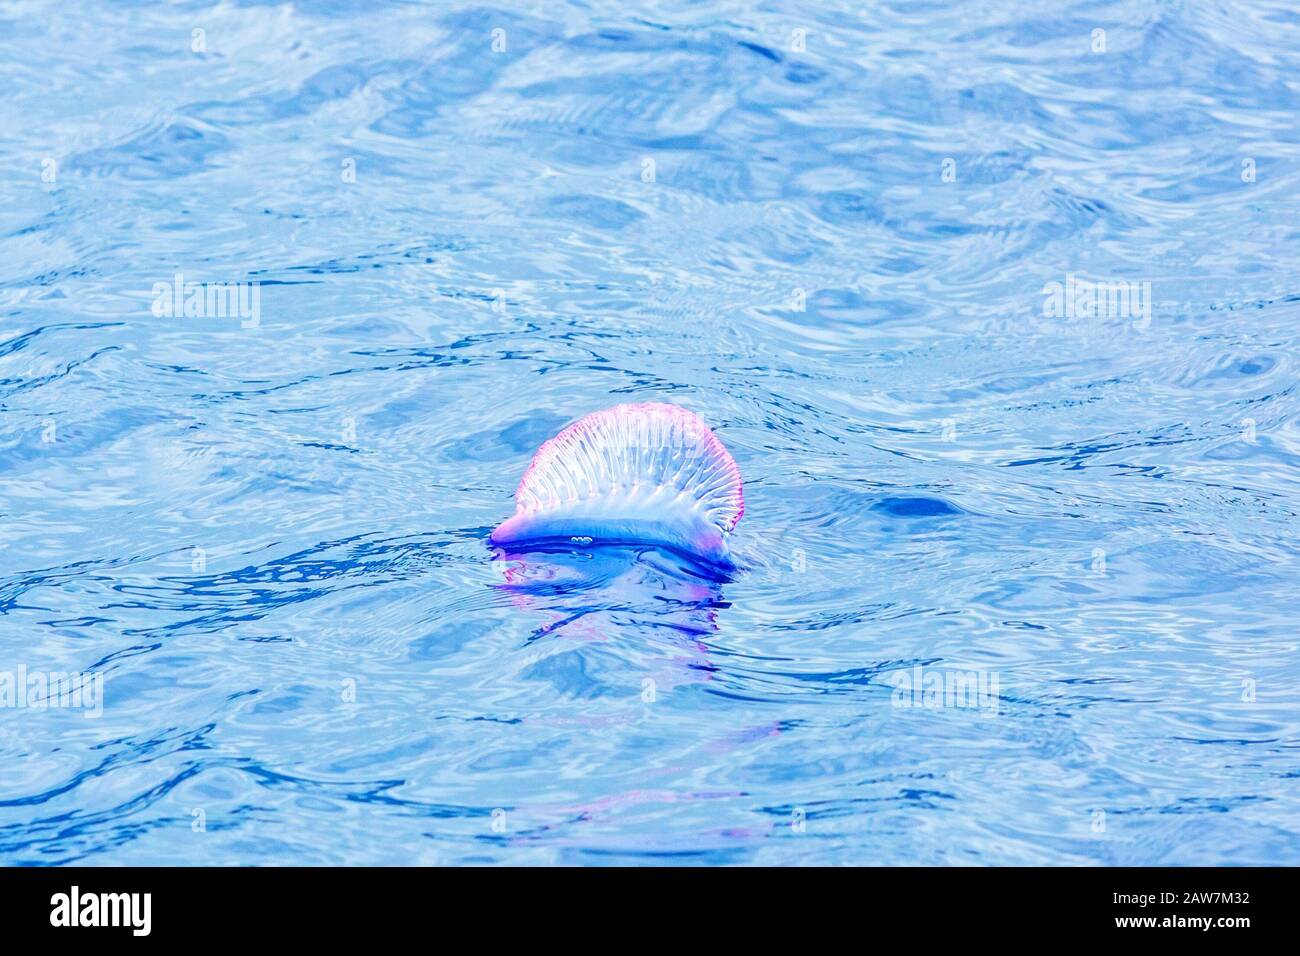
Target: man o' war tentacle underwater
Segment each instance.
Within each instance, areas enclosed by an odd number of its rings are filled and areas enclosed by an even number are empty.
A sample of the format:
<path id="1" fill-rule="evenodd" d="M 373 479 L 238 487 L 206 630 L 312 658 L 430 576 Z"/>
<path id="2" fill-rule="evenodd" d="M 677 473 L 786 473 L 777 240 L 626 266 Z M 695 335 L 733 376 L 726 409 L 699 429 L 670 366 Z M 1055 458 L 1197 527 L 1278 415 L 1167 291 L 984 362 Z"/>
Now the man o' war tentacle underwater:
<path id="1" fill-rule="evenodd" d="M 520 550 L 529 545 L 654 545 L 727 569 L 734 569 L 728 539 L 744 512 L 742 481 L 737 464 L 719 439 L 695 413 L 679 406 L 663 403 L 623 404 L 590 414 L 566 427 L 540 447 L 524 474 L 515 493 L 516 513 L 491 532 L 492 545 Z"/>

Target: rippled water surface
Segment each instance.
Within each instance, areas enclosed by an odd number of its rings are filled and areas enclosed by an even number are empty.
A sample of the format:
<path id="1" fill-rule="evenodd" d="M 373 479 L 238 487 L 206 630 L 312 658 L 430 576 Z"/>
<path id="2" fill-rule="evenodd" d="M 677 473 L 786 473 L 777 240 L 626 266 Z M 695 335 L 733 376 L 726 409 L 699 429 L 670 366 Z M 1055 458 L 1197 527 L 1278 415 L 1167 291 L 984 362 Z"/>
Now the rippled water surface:
<path id="1" fill-rule="evenodd" d="M 1297 656 L 1297 348 L 1300 332 L 1300 14 L 1288 0 L 1091 3 L 543 3 L 509 5 L 0 3 L 0 675 L 103 674 L 102 713 L 11 693 L 0 708 L 0 862 L 11 863 L 518 863 L 1248 864 L 1300 862 L 1300 660 Z M 720 581 L 653 549 L 494 556 L 485 543 L 536 446 L 573 418 L 623 401 L 673 401 L 703 415 L 739 461 L 748 508 L 733 540 L 743 568 Z M 251 283 L 244 315 L 168 315 L 178 272 L 185 283 Z M 1078 282 L 1136 283 L 1092 313 L 1078 305 Z M 1074 303 L 1052 309 L 1054 282 Z"/>

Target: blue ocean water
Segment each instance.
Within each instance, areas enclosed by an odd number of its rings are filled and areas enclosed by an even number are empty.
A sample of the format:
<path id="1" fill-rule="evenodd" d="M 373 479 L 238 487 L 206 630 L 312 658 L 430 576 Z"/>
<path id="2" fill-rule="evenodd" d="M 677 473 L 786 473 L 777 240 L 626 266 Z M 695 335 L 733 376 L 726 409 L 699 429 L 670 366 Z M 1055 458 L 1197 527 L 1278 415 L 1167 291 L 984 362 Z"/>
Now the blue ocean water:
<path id="1" fill-rule="evenodd" d="M 0 7 L 0 796 L 0 862 L 8 864 L 1259 864 L 1300 862 L 1300 637 L 1296 634 L 1300 292 L 1300 14 L 1289 0 L 1087 3 L 539 2 L 513 5 L 8 3 Z M 736 457 L 747 484 L 735 575 L 707 575 L 653 548 L 497 557 L 485 546 L 536 446 L 583 413 L 629 401 L 672 401 L 702 414 Z M 38 688 L 55 673 L 88 675 L 81 701 Z"/>

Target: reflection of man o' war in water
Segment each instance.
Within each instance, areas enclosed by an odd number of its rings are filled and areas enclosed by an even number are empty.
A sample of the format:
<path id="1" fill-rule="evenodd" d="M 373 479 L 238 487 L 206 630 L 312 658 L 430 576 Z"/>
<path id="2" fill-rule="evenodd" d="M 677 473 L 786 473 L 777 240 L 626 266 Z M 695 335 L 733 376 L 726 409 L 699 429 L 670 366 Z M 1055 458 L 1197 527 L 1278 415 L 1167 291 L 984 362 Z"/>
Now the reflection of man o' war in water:
<path id="1" fill-rule="evenodd" d="M 608 547 L 584 550 L 571 548 L 502 553 L 504 584 L 499 585 L 517 606 L 539 612 L 541 620 L 529 639 L 530 644 L 552 637 L 562 640 L 546 649 L 547 656 L 584 651 L 583 643 L 619 642 L 615 654 L 625 662 L 619 666 L 618 694 L 640 693 L 644 700 L 684 683 L 709 680 L 714 668 L 708 657 L 708 639 L 718 628 L 717 611 L 727 606 L 722 596 L 723 576 L 657 548 Z M 635 655 L 642 683 L 637 689 L 626 687 L 627 658 Z M 585 678 L 593 677 L 585 669 L 593 662 L 585 657 L 582 662 Z M 563 684 L 563 667 L 551 671 Z"/>
<path id="2" fill-rule="evenodd" d="M 773 831 L 779 824 L 764 820 L 741 827 L 694 824 L 693 820 L 709 820 L 743 793 L 723 779 L 683 787 L 681 782 L 728 755 L 782 734 L 778 721 L 736 722 L 720 711 L 700 740 L 691 742 L 674 729 L 690 707 L 682 698 L 694 693 L 731 698 L 723 663 L 728 654 L 715 648 L 724 622 L 719 617 L 729 606 L 723 592 L 731 577 L 668 550 L 648 547 L 554 547 L 521 552 L 499 551 L 503 582 L 495 585 L 517 607 L 534 613 L 538 621 L 524 643 L 534 656 L 524 675 L 569 696 L 588 698 L 561 714 L 523 717 L 533 728 L 601 734 L 634 750 L 641 744 L 651 753 L 665 753 L 662 738 L 674 739 L 670 761 L 649 760 L 636 772 L 623 775 L 619 788 L 569 801 L 533 798 L 523 793 L 511 805 L 510 816 L 517 824 L 507 841 L 516 846 L 599 846 L 602 852 L 646 852 L 662 840 L 664 850 L 674 848 L 673 832 L 627 841 L 609 828 L 622 817 L 671 804 L 691 838 L 694 852 L 725 851 Z M 569 830 L 576 822 L 584 825 L 581 837 Z M 694 806 L 710 806 L 700 817 Z M 605 707 L 590 698 L 606 698 Z"/>

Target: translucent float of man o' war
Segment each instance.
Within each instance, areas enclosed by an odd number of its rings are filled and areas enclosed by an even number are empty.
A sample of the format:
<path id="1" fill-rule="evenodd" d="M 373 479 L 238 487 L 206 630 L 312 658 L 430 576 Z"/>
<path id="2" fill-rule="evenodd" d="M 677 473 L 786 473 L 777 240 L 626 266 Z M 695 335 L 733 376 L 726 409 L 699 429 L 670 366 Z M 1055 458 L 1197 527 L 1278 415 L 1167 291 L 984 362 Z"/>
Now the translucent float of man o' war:
<path id="1" fill-rule="evenodd" d="M 587 415 L 566 427 L 540 447 L 523 475 L 515 495 L 516 513 L 491 532 L 491 544 L 514 549 L 570 543 L 585 546 L 614 545 L 652 545 L 724 568 L 733 568 L 728 539 L 744 512 L 742 481 L 737 464 L 719 439 L 696 413 L 669 403 L 623 404 Z"/>

